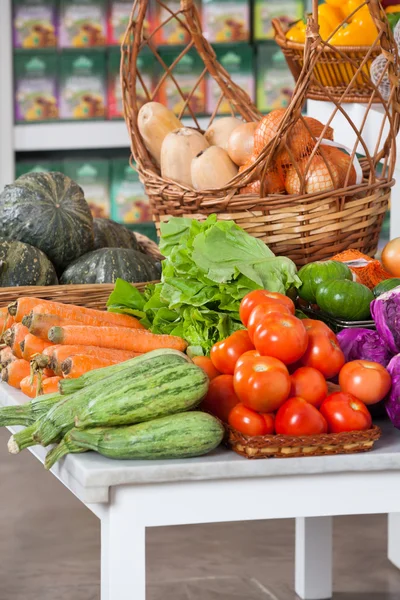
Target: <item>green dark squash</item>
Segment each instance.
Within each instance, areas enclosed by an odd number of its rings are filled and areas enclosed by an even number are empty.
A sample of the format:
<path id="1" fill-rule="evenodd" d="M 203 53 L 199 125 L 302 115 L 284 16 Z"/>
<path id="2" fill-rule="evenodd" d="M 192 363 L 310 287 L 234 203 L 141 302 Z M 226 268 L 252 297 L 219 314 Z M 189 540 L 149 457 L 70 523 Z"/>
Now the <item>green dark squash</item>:
<path id="1" fill-rule="evenodd" d="M 333 280 L 345 279 L 346 280 L 352 280 L 352 273 L 348 266 L 343 263 L 336 261 L 330 260 L 328 261 L 317 261 L 303 266 L 298 273 L 298 275 L 302 282 L 302 284 L 298 291 L 300 298 L 312 304 L 316 303 L 316 290 L 320 284 Z"/>
<path id="2" fill-rule="evenodd" d="M 159 279 L 161 272 L 160 263 L 136 250 L 119 248 L 104 248 L 90 252 L 73 262 L 64 272 L 60 280 L 60 284 L 78 284 L 115 283 L 116 279 L 120 278 L 132 283 L 146 282 Z"/>
<path id="3" fill-rule="evenodd" d="M 390 278 L 388 279 L 383 281 L 378 284 L 374 287 L 373 292 L 374 296 L 377 297 L 384 293 L 393 289 L 396 287 L 400 286 L 400 278 Z"/>
<path id="4" fill-rule="evenodd" d="M 106 248 L 125 248 L 139 250 L 139 246 L 135 234 L 125 227 L 111 220 L 102 218 L 94 218 L 93 222 L 94 238 L 94 249 Z"/>
<path id="5" fill-rule="evenodd" d="M 52 264 L 43 252 L 33 246 L 17 241 L 0 240 L 0 287 L 31 286 L 43 286 L 57 284 L 58 282 L 56 272 Z"/>
<path id="6" fill-rule="evenodd" d="M 4 190 L 0 195 L 0 213 L 1 233 L 2 237 L 11 240 L 18 240 L 32 245 L 43 251 L 57 269 L 62 270 L 74 260 L 89 251 L 93 248 L 93 219 L 82 190 L 75 182 L 65 175 L 55 172 L 47 173 L 35 172 L 21 176 L 13 184 L 6 186 Z"/>
<path id="7" fill-rule="evenodd" d="M 316 296 L 317 304 L 322 311 L 336 318 L 348 321 L 358 321 L 370 319 L 370 304 L 374 299 L 373 294 L 369 288 L 359 283 L 347 280 L 336 280 L 321 284 L 317 289 Z"/>

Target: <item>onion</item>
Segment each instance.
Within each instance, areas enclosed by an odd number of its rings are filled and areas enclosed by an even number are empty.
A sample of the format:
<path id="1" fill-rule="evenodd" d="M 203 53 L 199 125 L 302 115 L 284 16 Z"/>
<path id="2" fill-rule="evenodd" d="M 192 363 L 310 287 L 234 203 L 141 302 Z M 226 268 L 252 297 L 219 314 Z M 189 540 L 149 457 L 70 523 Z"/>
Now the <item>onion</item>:
<path id="1" fill-rule="evenodd" d="M 241 166 L 247 163 L 253 155 L 254 149 L 254 134 L 257 127 L 257 123 L 253 122 L 244 123 L 235 128 L 231 134 L 228 141 L 228 153 L 231 159 L 236 165 Z"/>
<path id="2" fill-rule="evenodd" d="M 383 250 L 381 259 L 384 267 L 392 276 L 396 277 L 400 277 L 400 237 L 397 237 L 387 243 Z"/>

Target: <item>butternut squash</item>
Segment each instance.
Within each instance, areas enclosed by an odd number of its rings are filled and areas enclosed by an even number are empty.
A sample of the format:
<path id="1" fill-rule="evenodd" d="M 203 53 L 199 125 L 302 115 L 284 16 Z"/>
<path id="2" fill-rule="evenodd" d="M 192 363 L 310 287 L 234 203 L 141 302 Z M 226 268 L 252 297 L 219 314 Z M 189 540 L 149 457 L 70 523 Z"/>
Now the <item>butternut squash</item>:
<path id="1" fill-rule="evenodd" d="M 227 151 L 228 147 L 229 138 L 234 129 L 244 122 L 234 117 L 224 117 L 214 121 L 207 130 L 205 134 L 205 137 L 209 143 L 210 146 L 218 146 L 222 148 Z"/>
<path id="2" fill-rule="evenodd" d="M 192 187 L 191 166 L 192 160 L 200 153 L 206 149 L 209 145 L 204 136 L 198 131 L 194 129 L 183 127 L 167 134 L 163 142 L 161 150 L 161 173 L 163 177 L 167 178 L 187 187 Z"/>
<path id="3" fill-rule="evenodd" d="M 233 178 L 237 175 L 238 171 L 237 167 L 229 157 L 227 152 L 223 148 L 216 146 L 210 146 L 193 159 L 191 165 L 191 176 L 194 189 L 199 190 L 221 188 Z"/>
<path id="4" fill-rule="evenodd" d="M 164 140 L 167 134 L 183 126 L 181 122 L 170 109 L 157 102 L 149 102 L 141 107 L 138 116 L 138 128 L 146 147 L 158 165 L 160 165 L 161 148 Z"/>

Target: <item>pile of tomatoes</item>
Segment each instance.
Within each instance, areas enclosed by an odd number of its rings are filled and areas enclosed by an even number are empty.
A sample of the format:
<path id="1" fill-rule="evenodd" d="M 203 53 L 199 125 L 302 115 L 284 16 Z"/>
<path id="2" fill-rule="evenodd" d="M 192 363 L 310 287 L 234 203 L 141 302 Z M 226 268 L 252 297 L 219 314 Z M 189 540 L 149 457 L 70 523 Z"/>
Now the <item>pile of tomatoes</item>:
<path id="1" fill-rule="evenodd" d="M 252 436 L 276 434 L 297 436 L 370 429 L 372 424 L 370 413 L 366 405 L 377 403 L 388 394 L 391 386 L 391 376 L 381 364 L 361 360 L 345 363 L 345 358 L 334 333 L 322 322 L 309 319 L 300 319 L 295 316 L 295 306 L 291 299 L 279 293 L 257 290 L 246 295 L 240 304 L 240 318 L 246 329 L 239 330 L 224 340 L 214 345 L 209 358 L 198 358 L 195 362 L 206 370 L 210 379 L 209 391 L 202 405 L 203 409 L 213 414 L 240 432 Z M 341 391 L 329 394 L 327 381 L 338 376 Z"/>

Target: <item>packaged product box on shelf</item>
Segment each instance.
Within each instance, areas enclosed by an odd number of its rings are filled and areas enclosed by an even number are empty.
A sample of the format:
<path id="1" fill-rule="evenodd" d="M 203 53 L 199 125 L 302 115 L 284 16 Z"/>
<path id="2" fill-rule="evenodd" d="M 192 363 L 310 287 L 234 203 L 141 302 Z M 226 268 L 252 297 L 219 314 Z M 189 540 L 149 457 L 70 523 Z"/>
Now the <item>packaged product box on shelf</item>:
<path id="1" fill-rule="evenodd" d="M 128 159 L 122 158 L 117 158 L 111 161 L 111 218 L 115 221 L 122 224 L 131 224 L 141 222 L 147 222 L 151 220 L 149 200 L 145 193 L 143 186 L 139 179 L 138 173 L 130 166 Z"/>
<path id="2" fill-rule="evenodd" d="M 300 19 L 304 16 L 304 4 L 302 0 L 267 0 L 254 0 L 253 8 L 254 12 L 254 40 L 274 39 L 274 32 L 272 24 L 272 19 L 279 18 L 282 22 L 284 26 L 289 26 L 289 24 Z"/>
<path id="3" fill-rule="evenodd" d="M 58 58 L 54 52 L 46 51 L 39 52 L 17 52 L 14 57 L 15 114 L 15 118 L 17 122 L 47 121 L 57 119 L 59 114 L 57 84 Z"/>
<path id="4" fill-rule="evenodd" d="M 110 0 L 108 16 L 108 45 L 114 45 L 121 44 L 129 23 L 131 13 L 133 4 L 132 0 Z M 147 19 L 144 24 L 144 33 L 151 30 L 150 19 Z"/>
<path id="5" fill-rule="evenodd" d="M 16 163 L 16 170 L 15 174 L 17 178 L 28 173 L 37 172 L 63 172 L 63 167 L 62 163 L 56 162 L 49 160 L 44 160 L 42 161 L 22 161 Z"/>
<path id="6" fill-rule="evenodd" d="M 170 19 L 166 24 L 159 29 L 155 35 L 155 40 L 158 45 L 176 45 L 180 44 L 185 45 L 190 41 L 190 36 L 188 30 L 184 27 L 182 25 L 181 21 L 184 22 L 184 18 L 181 14 L 179 20 L 175 17 Z M 153 10 L 154 30 L 165 21 L 169 19 L 172 15 L 177 13 L 180 9 L 180 0 L 165 0 L 162 7 L 159 3 L 155 3 Z"/>
<path id="7" fill-rule="evenodd" d="M 212 43 L 223 43 L 230 42 L 249 41 L 250 37 L 250 2 L 247 0 L 202 0 L 202 19 L 204 36 Z"/>
<path id="8" fill-rule="evenodd" d="M 66 160 L 64 162 L 63 172 L 81 186 L 94 217 L 109 218 L 110 214 L 109 175 L 109 161 L 105 159 L 96 159 Z"/>
<path id="9" fill-rule="evenodd" d="M 96 49 L 84 51 L 68 50 L 62 52 L 61 57 L 60 104 L 60 119 L 97 119 L 105 117 L 106 109 L 106 68 L 105 51 Z"/>
<path id="10" fill-rule="evenodd" d="M 123 109 L 122 90 L 120 78 L 120 69 L 121 53 L 119 48 L 110 48 L 108 58 L 108 119 L 123 118 Z M 148 99 L 154 88 L 154 79 L 153 77 L 155 60 L 151 52 L 144 49 L 137 58 L 137 67 L 141 75 L 141 81 L 138 80 L 137 87 L 137 101 L 140 106 L 144 104 Z M 147 94 L 143 87 L 144 84 Z"/>
<path id="11" fill-rule="evenodd" d="M 174 82 L 170 77 L 166 77 L 159 89 L 158 98 L 161 103 L 167 106 L 177 114 L 184 108 L 185 102 L 191 93 L 192 95 L 189 104 L 194 114 L 204 114 L 206 111 L 206 82 L 204 78 L 199 82 L 201 76 L 204 69 L 204 64 L 199 55 L 195 51 L 190 51 L 184 55 L 174 67 L 172 72 L 174 77 L 178 83 L 183 95 L 183 99 Z M 171 66 L 181 53 L 183 49 L 171 48 L 160 50 L 160 54 L 166 65 Z M 193 87 L 198 84 L 196 88 L 192 94 Z M 187 107 L 184 114 L 189 114 Z"/>
<path id="12" fill-rule="evenodd" d="M 266 112 L 278 108 L 287 107 L 290 101 L 295 85 L 293 77 L 287 65 L 284 57 L 280 49 L 274 44 L 265 44 L 258 46 L 257 67 L 257 107 L 262 112 Z"/>
<path id="13" fill-rule="evenodd" d="M 13 39 L 14 47 L 18 48 L 33 49 L 53 47 L 57 46 L 56 29 L 57 20 L 56 17 L 56 0 L 13 0 Z"/>
<path id="14" fill-rule="evenodd" d="M 252 101 L 254 101 L 255 93 L 254 58 L 252 46 L 245 44 L 240 44 L 236 45 L 229 45 L 216 48 L 217 59 L 230 75 L 233 81 L 247 93 Z M 207 112 L 212 114 L 220 100 L 221 94 L 221 90 L 216 81 L 209 75 L 207 82 Z M 229 102 L 224 98 L 218 106 L 218 114 L 231 114 Z"/>
<path id="15" fill-rule="evenodd" d="M 107 23 L 107 0 L 60 0 L 59 15 L 59 45 L 63 48 L 83 48 L 101 46 L 106 45 Z"/>

